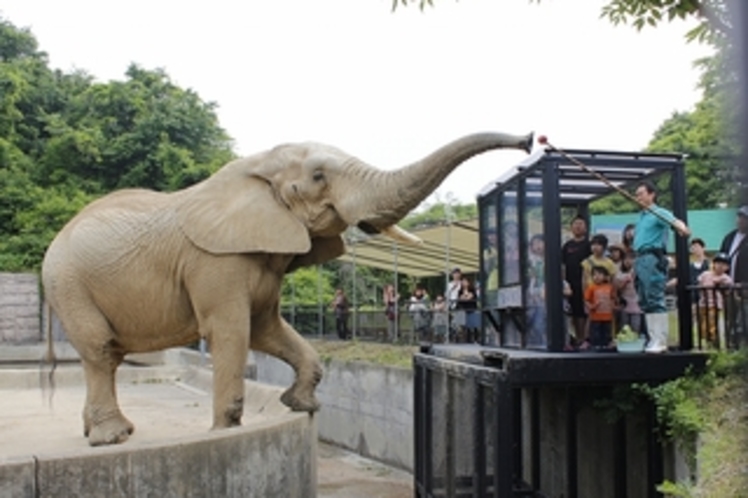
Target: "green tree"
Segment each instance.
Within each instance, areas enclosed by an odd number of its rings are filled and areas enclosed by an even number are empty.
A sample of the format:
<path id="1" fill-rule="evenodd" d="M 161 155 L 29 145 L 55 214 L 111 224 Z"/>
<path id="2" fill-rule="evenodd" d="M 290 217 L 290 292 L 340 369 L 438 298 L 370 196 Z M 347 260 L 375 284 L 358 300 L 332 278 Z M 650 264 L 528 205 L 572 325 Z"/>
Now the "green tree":
<path id="1" fill-rule="evenodd" d="M 89 188 L 97 188 L 101 193 L 124 187 L 143 187 L 158 190 L 171 190 L 184 187 L 203 179 L 233 157 L 229 138 L 219 125 L 215 111 L 215 104 L 202 102 L 197 94 L 174 85 L 162 70 L 148 71 L 131 64 L 126 73 L 126 81 L 91 85 L 82 92 L 74 95 L 63 114 L 49 117 L 47 127 L 52 136 L 42 158 L 39 181 L 50 184 L 85 179 Z"/>
<path id="2" fill-rule="evenodd" d="M 655 27 L 662 22 L 677 19 L 695 18 L 699 20 L 698 25 L 686 34 L 687 39 L 703 41 L 714 43 L 726 37 L 731 31 L 730 13 L 725 0 L 610 0 L 601 7 L 601 17 L 606 18 L 615 25 L 620 24 L 630 24 L 639 30 L 647 26 Z M 434 6 L 434 0 L 392 0 L 392 11 L 396 10 L 400 6 L 406 6 L 417 3 L 422 10 Z M 540 3 L 542 0 L 527 0 L 531 3 Z"/>
<path id="3" fill-rule="evenodd" d="M 45 249 L 55 234 L 78 210 L 97 196 L 121 187 L 143 187 L 161 190 L 172 190 L 185 187 L 203 179 L 234 157 L 230 139 L 218 123 L 214 104 L 203 102 L 195 92 L 175 86 L 163 70 L 145 70 L 134 64 L 127 69 L 125 80 L 98 84 L 84 71 L 63 72 L 49 69 L 46 53 L 40 51 L 31 30 L 18 28 L 0 16 L 0 190 L 0 271 L 39 269 Z"/>
<path id="4" fill-rule="evenodd" d="M 458 203 L 454 197 L 448 193 L 444 200 L 437 194 L 433 203 L 424 203 L 418 210 L 411 213 L 401 222 L 402 227 L 409 230 L 443 224 L 449 221 L 473 219 L 477 217 L 477 207 L 475 203 L 465 204 Z"/>
<path id="5" fill-rule="evenodd" d="M 281 300 L 281 305 L 285 307 L 294 304 L 298 306 L 309 306 L 316 305 L 320 302 L 328 304 L 332 301 L 335 289 L 332 282 L 333 277 L 333 273 L 324 266 L 320 268 L 315 266 L 300 268 L 286 276 L 282 285 Z"/>

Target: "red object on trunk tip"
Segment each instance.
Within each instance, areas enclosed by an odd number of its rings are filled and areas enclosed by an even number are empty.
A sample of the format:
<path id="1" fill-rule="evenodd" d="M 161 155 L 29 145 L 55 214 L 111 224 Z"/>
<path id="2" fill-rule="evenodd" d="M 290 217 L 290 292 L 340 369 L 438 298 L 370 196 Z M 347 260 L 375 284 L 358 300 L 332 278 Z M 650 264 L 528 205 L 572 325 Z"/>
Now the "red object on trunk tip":
<path id="1" fill-rule="evenodd" d="M 539 135 L 541 136 L 538 136 L 537 141 L 539 144 L 544 145 L 548 144 L 548 141 L 547 136 L 543 135 Z"/>

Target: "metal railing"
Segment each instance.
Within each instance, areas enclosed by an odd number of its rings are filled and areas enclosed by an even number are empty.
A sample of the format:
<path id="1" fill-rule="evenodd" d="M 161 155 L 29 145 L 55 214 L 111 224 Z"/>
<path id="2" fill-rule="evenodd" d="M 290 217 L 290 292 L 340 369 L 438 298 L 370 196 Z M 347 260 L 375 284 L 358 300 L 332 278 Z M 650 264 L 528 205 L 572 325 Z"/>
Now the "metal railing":
<path id="1" fill-rule="evenodd" d="M 420 342 L 451 343 L 459 343 L 474 342 L 478 340 L 480 324 L 480 310 L 474 310 L 475 315 L 470 319 L 469 314 L 461 310 L 451 310 L 444 312 L 424 311 L 412 312 L 401 306 L 396 313 L 397 326 L 393 327 L 385 313 L 385 309 L 351 310 L 348 315 L 347 328 L 351 337 L 360 340 L 379 342 L 393 342 L 403 344 L 416 344 Z M 284 307 L 280 310 L 283 318 L 301 334 L 310 337 L 337 338 L 335 313 L 328 309 L 320 310 L 318 305 Z"/>
<path id="2" fill-rule="evenodd" d="M 697 349 L 736 349 L 748 345 L 748 288 L 738 284 L 729 286 L 689 286 L 688 289 L 691 293 L 691 306 L 695 336 L 694 343 Z"/>

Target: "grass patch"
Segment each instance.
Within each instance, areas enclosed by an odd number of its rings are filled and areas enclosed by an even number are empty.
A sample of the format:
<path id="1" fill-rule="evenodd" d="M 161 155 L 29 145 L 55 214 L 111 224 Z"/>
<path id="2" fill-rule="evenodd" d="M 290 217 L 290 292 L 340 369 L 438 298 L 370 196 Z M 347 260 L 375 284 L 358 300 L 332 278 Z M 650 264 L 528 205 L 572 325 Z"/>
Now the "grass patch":
<path id="1" fill-rule="evenodd" d="M 697 477 L 696 482 L 666 482 L 658 489 L 668 496 L 692 498 L 748 497 L 748 393 L 746 378 L 748 371 L 748 350 L 734 352 L 713 352 L 709 360 L 706 372 L 700 376 L 689 375 L 645 391 L 656 403 L 659 421 L 664 427 L 664 436 L 686 446 L 687 457 L 695 467 Z"/>
<path id="2" fill-rule="evenodd" d="M 412 368 L 412 355 L 418 351 L 418 347 L 409 345 L 397 345 L 353 340 L 347 341 L 329 341 L 318 339 L 309 339 L 310 343 L 319 354 L 322 361 L 326 364 L 331 360 L 346 362 L 362 362 L 393 367 Z"/>
<path id="3" fill-rule="evenodd" d="M 731 497 L 748 496 L 748 387 L 743 376 L 731 375 L 720 382 L 704 396 L 705 427 L 701 433 L 698 453 L 698 480 L 690 495 L 696 497 Z"/>

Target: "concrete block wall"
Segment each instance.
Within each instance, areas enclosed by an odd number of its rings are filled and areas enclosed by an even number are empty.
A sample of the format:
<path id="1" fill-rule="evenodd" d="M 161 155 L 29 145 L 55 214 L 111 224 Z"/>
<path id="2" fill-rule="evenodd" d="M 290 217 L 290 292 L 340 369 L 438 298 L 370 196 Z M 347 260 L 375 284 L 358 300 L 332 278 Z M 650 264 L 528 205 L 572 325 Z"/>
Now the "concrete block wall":
<path id="1" fill-rule="evenodd" d="M 41 336 L 40 309 L 40 296 L 39 279 L 36 274 L 0 273 L 0 343 L 20 344 L 40 341 Z"/>
<path id="2" fill-rule="evenodd" d="M 413 379 L 411 369 L 392 368 L 360 363 L 331 361 L 324 365 L 325 373 L 316 393 L 322 406 L 318 415 L 318 434 L 320 439 L 357 452 L 362 455 L 411 472 L 414 466 L 413 455 L 413 419 Z M 256 365 L 258 382 L 287 387 L 294 382 L 294 372 L 288 365 L 273 357 L 252 351 L 252 360 Z"/>

